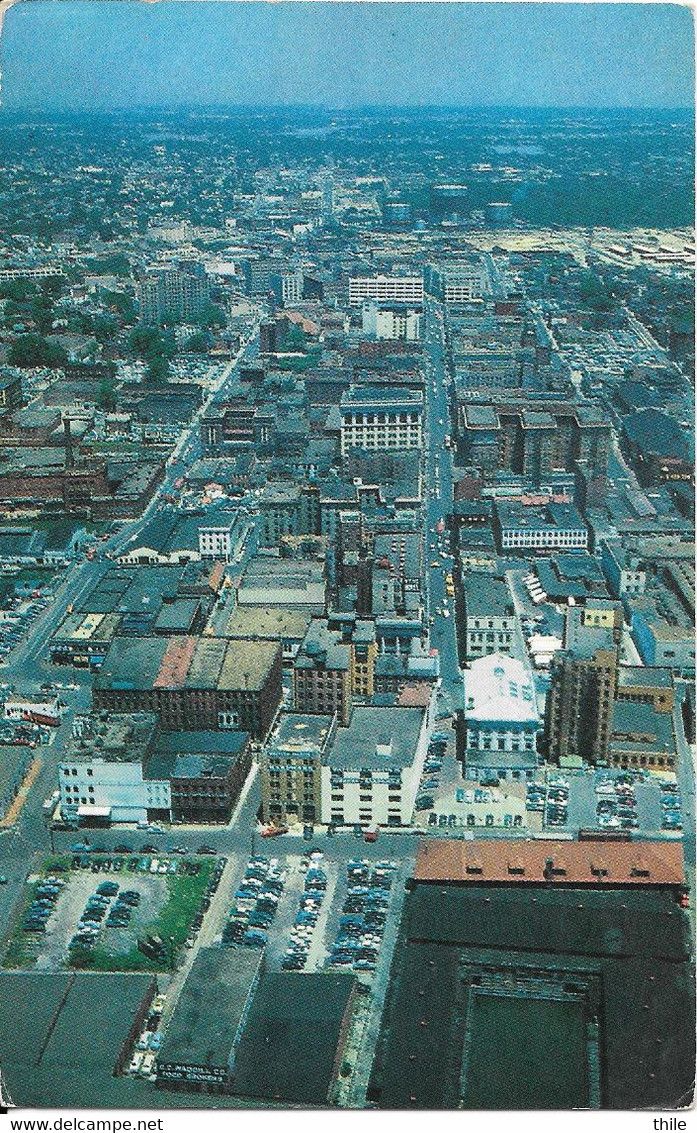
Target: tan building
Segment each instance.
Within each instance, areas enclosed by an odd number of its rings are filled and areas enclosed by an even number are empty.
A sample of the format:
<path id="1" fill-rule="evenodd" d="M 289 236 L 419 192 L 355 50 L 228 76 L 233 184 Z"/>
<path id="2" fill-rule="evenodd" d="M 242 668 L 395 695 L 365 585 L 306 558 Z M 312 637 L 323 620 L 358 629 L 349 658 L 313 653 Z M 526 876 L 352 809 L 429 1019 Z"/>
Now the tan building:
<path id="1" fill-rule="evenodd" d="M 564 650 L 555 656 L 551 669 L 552 681 L 547 700 L 546 733 L 549 760 L 569 765 L 585 762 L 596 764 L 607 760 L 612 724 L 612 712 L 617 678 L 618 650 L 613 629 L 605 627 L 594 628 L 583 624 L 581 610 L 569 610 L 565 631 Z"/>
<path id="2" fill-rule="evenodd" d="M 298 713 L 283 713 L 280 718 L 278 727 L 260 758 L 260 771 L 263 820 L 277 825 L 296 822 L 313 823 L 321 818 L 321 767 L 323 754 L 333 738 L 336 728 L 336 717 L 328 715 L 310 715 Z"/>

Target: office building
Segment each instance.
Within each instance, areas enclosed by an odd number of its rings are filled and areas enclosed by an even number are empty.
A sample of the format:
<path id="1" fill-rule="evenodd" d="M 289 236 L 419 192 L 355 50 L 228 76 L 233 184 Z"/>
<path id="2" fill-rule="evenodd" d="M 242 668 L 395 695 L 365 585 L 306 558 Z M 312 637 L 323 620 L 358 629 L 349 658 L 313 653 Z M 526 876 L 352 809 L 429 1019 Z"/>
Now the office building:
<path id="1" fill-rule="evenodd" d="M 379 303 L 396 303 L 421 305 L 423 298 L 423 278 L 415 275 L 393 276 L 376 275 L 378 276 L 350 277 L 349 282 L 349 306 L 353 308 L 361 308 L 365 300 L 375 300 Z"/>
<path id="2" fill-rule="evenodd" d="M 141 319 L 145 323 L 157 325 L 167 320 L 186 322 L 195 321 L 210 300 L 210 284 L 203 265 L 195 262 L 182 261 L 168 266 L 149 269 L 138 282 L 136 289 Z"/>
<path id="3" fill-rule="evenodd" d="M 322 821 L 336 825 L 362 825 L 401 826 L 410 824 L 428 742 L 428 713 L 421 708 L 383 708 L 355 707 L 348 725 L 337 729 L 323 757 L 322 776 Z"/>
<path id="4" fill-rule="evenodd" d="M 281 713 L 278 725 L 260 757 L 260 771 L 263 821 L 278 825 L 299 822 L 312 824 L 321 818 L 321 767 L 324 754 L 334 735 L 336 728 L 336 716 L 294 713 Z"/>
<path id="5" fill-rule="evenodd" d="M 471 571 L 467 573 L 463 581 L 463 591 L 465 626 L 465 646 L 467 659 L 471 660 L 493 654 L 510 656 L 513 652 L 517 636 L 520 632 L 519 623 L 507 581 L 489 574 Z"/>
<path id="6" fill-rule="evenodd" d="M 577 508 L 573 504 L 550 502 L 543 506 L 527 505 L 519 502 L 501 500 L 494 504 L 494 530 L 501 552 L 529 549 L 537 551 L 554 550 L 587 550 L 589 537 L 588 530 Z"/>
<path id="7" fill-rule="evenodd" d="M 355 448 L 375 451 L 421 449 L 423 445 L 423 396 L 420 392 L 406 389 L 399 391 L 393 387 L 383 389 L 377 388 L 353 387 L 342 395 L 340 403 L 341 433 L 341 455 L 345 458 L 351 449 Z"/>
<path id="8" fill-rule="evenodd" d="M 362 329 L 366 337 L 378 340 L 394 340 L 417 341 L 421 338 L 421 311 L 412 306 L 391 304 L 380 304 L 375 300 L 367 300 L 363 302 L 362 315 Z"/>
<path id="9" fill-rule="evenodd" d="M 583 763 L 595 764 L 607 762 L 612 726 L 613 704 L 617 680 L 618 648 L 614 629 L 586 622 L 586 611 L 571 608 L 567 614 L 563 650 L 554 656 L 551 669 L 551 686 L 547 697 L 545 729 L 549 760 L 568 766 L 579 766 Z"/>
<path id="10" fill-rule="evenodd" d="M 350 645 L 342 643 L 341 636 L 329 630 L 325 622 L 314 620 L 311 624 L 294 662 L 293 673 L 294 706 L 298 712 L 332 716 L 336 715 L 340 723 L 347 724 L 350 718 L 353 700 L 351 676 L 352 662 Z"/>

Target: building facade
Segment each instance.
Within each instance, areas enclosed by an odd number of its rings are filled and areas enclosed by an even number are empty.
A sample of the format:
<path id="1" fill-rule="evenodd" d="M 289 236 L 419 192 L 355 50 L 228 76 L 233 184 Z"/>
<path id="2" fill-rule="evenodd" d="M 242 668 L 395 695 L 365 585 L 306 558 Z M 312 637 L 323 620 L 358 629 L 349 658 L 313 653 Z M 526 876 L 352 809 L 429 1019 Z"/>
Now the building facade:
<path id="1" fill-rule="evenodd" d="M 465 760 L 465 779 L 479 780 L 492 778 L 532 779 L 538 764 L 537 749 L 537 736 L 540 726 L 533 677 L 522 663 L 508 656 L 493 654 L 474 661 L 463 675 L 466 731 Z"/>
<path id="2" fill-rule="evenodd" d="M 418 391 L 387 389 L 370 389 L 362 387 L 353 387 L 342 396 L 340 403 L 341 431 L 341 452 L 344 459 L 352 448 L 380 451 L 387 449 L 392 450 L 421 449 L 423 445 L 423 395 Z"/>

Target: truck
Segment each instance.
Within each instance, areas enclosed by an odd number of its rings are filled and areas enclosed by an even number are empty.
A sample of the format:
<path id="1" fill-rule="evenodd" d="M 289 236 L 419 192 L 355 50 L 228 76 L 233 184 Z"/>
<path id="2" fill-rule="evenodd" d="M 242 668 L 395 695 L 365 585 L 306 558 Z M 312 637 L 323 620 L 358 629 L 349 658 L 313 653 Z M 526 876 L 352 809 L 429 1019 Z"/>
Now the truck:
<path id="1" fill-rule="evenodd" d="M 365 830 L 363 834 L 364 841 L 370 843 L 376 842 L 379 836 L 380 829 L 378 824 L 370 824 Z"/>

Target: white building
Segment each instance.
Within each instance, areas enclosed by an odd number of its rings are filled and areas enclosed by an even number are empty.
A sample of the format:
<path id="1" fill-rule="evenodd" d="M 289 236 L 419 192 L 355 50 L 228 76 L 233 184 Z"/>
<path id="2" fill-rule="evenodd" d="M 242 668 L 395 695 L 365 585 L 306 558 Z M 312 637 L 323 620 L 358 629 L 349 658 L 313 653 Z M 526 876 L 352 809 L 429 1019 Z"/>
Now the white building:
<path id="1" fill-rule="evenodd" d="M 340 403 L 341 435 L 341 452 L 344 457 L 351 448 L 359 448 L 372 451 L 419 449 L 423 446 L 423 397 L 419 391 L 392 388 L 378 389 L 354 387 L 342 395 Z"/>
<path id="2" fill-rule="evenodd" d="M 356 308 L 361 307 L 365 299 L 374 299 L 381 303 L 397 303 L 421 305 L 423 300 L 423 276 L 392 276 L 378 275 L 371 277 L 350 277 L 349 282 L 349 306 Z"/>
<path id="3" fill-rule="evenodd" d="M 153 714 L 135 713 L 128 716 L 111 716 L 104 720 L 97 717 L 77 717 L 74 722 L 72 739 L 58 768 L 61 814 L 67 820 L 126 822 L 146 821 L 152 811 L 170 813 L 171 791 L 169 780 L 147 779 L 144 773 L 144 759 L 157 727 L 157 719 Z"/>
<path id="4" fill-rule="evenodd" d="M 414 805 L 428 744 L 428 714 L 423 708 L 384 708 L 356 707 L 347 726 L 338 728 L 331 744 L 324 754 L 321 772 L 321 806 L 322 822 L 338 825 L 359 825 L 402 826 L 411 824 Z"/>
<path id="5" fill-rule="evenodd" d="M 532 779 L 537 765 L 536 739 L 540 724 L 533 678 L 525 665 L 511 657 L 493 654 L 474 661 L 469 669 L 463 674 L 466 730 L 465 778 L 476 780 L 495 778 Z"/>
<path id="6" fill-rule="evenodd" d="M 421 312 L 412 306 L 391 304 L 387 305 L 379 304 L 377 300 L 369 299 L 363 302 L 362 319 L 362 328 L 365 336 L 379 340 L 395 340 L 418 341 L 421 336 Z"/>

